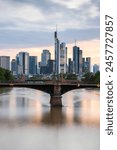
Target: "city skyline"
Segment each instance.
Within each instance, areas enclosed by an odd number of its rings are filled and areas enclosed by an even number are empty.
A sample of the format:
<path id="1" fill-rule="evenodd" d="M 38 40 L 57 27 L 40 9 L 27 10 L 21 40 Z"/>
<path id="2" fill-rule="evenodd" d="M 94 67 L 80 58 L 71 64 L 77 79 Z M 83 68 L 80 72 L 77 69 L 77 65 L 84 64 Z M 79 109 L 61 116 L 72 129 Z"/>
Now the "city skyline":
<path id="1" fill-rule="evenodd" d="M 2 1 L 0 0 L 0 39 L 0 55 L 8 55 L 12 58 L 20 51 L 27 51 L 33 55 L 39 56 L 43 49 L 49 49 L 52 54 L 52 58 L 54 58 L 54 49 L 53 45 L 54 45 L 53 33 L 55 30 L 56 23 L 58 27 L 58 35 L 60 40 L 67 43 L 68 51 L 68 57 L 71 57 L 72 53 L 72 48 L 74 45 L 75 38 L 78 42 L 77 46 L 82 47 L 84 56 L 91 56 L 93 62 L 99 64 L 99 30 L 100 26 L 99 21 L 99 1 L 89 0 L 84 0 L 80 2 L 73 0 L 69 0 L 67 3 L 65 0 L 61 1 L 55 0 L 45 0 L 41 1 L 33 0 L 25 0 L 19 1 L 9 0 Z M 95 52 L 95 56 L 91 54 L 93 53 Z"/>
<path id="2" fill-rule="evenodd" d="M 28 75 L 30 74 L 35 75 L 39 73 L 40 74 L 45 74 L 50 73 L 48 74 L 54 73 L 58 74 L 63 73 L 74 73 L 78 75 L 78 74 L 82 76 L 84 72 L 90 72 L 92 71 L 91 66 L 91 57 L 82 57 L 82 51 L 79 46 L 78 48 L 76 45 L 76 41 L 75 44 L 75 46 L 73 48 L 73 57 L 71 58 L 67 58 L 67 50 L 66 43 L 62 43 L 64 42 L 60 43 L 60 49 L 58 46 L 58 51 L 61 51 L 58 58 L 52 59 L 51 58 L 51 53 L 46 48 L 41 54 L 41 60 L 39 63 L 37 60 L 37 56 L 31 56 L 29 53 L 25 52 L 20 52 L 16 55 L 15 59 L 12 59 L 11 63 L 11 70 L 14 76 L 15 75 L 19 75 L 23 74 Z M 3 63 L 4 67 L 2 68 L 7 69 L 6 65 L 7 61 L 3 61 L 2 57 L 4 60 L 8 57 L 9 57 L 9 67 L 10 67 L 10 56 L 1 56 L 0 57 L 2 59 L 1 63 Z M 93 72 L 96 73 L 96 70 L 99 70 L 99 66 L 96 64 L 93 65 Z M 56 62 L 58 64 L 60 68 L 60 72 L 57 71 L 55 66 Z M 60 61 L 59 65 L 57 62 L 59 57 Z M 56 46 L 56 39 L 58 38 L 55 38 L 55 48 Z M 94 71 L 94 66 L 98 67 Z M 57 35 L 57 32 L 54 34 Z M 67 62 L 68 60 L 68 64 Z M 55 51 L 56 53 L 56 50 Z"/>

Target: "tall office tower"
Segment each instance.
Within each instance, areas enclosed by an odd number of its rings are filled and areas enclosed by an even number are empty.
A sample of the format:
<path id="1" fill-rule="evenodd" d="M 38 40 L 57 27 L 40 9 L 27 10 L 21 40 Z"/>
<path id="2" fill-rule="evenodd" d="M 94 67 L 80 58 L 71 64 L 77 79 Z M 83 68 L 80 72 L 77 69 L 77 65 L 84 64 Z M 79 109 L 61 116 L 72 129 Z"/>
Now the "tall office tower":
<path id="1" fill-rule="evenodd" d="M 60 48 L 59 41 L 57 35 L 57 30 L 54 34 L 55 44 L 55 74 L 60 74 Z"/>
<path id="2" fill-rule="evenodd" d="M 38 74 L 37 73 L 37 56 L 29 56 L 29 74 L 34 75 Z"/>
<path id="3" fill-rule="evenodd" d="M 93 66 L 93 73 L 97 73 L 95 72 L 99 71 L 99 65 L 95 64 Z"/>
<path id="4" fill-rule="evenodd" d="M 5 69 L 10 70 L 10 57 L 8 56 L 0 56 L 0 67 Z"/>
<path id="5" fill-rule="evenodd" d="M 86 64 L 85 63 L 85 58 L 82 58 L 82 72 L 85 73 Z"/>
<path id="6" fill-rule="evenodd" d="M 68 73 L 71 74 L 73 73 L 73 62 L 70 57 L 68 60 Z"/>
<path id="7" fill-rule="evenodd" d="M 19 74 L 22 75 L 20 74 L 29 75 L 29 53 L 25 52 L 19 52 L 19 53 L 16 57 L 17 62 L 18 66 L 18 74 Z"/>
<path id="8" fill-rule="evenodd" d="M 90 57 L 86 57 L 87 70 L 89 72 L 91 72 L 91 58 Z"/>
<path id="9" fill-rule="evenodd" d="M 65 73 L 63 74 L 67 73 L 67 48 L 65 43 L 61 43 L 60 46 L 60 73 Z"/>
<path id="10" fill-rule="evenodd" d="M 55 61 L 53 60 L 48 60 L 48 74 L 52 74 L 55 73 Z"/>
<path id="11" fill-rule="evenodd" d="M 37 74 L 40 74 L 40 62 L 38 62 L 37 65 Z"/>
<path id="12" fill-rule="evenodd" d="M 79 75 L 82 75 L 82 68 L 83 64 L 82 59 L 82 50 L 79 50 Z"/>
<path id="13" fill-rule="evenodd" d="M 73 49 L 73 67 L 74 65 L 73 71 L 75 74 L 79 74 L 79 50 L 80 48 L 76 46 L 74 46 Z"/>
<path id="14" fill-rule="evenodd" d="M 83 63 L 83 68 L 82 69 L 83 73 L 90 72 L 91 70 L 91 58 L 90 57 L 86 57 L 86 59 L 84 58 L 82 59 Z"/>
<path id="15" fill-rule="evenodd" d="M 48 60 L 52 59 L 51 58 L 51 52 L 50 54 L 49 50 L 43 50 L 42 54 L 41 55 L 41 66 L 47 66 Z"/>
<path id="16" fill-rule="evenodd" d="M 11 70 L 13 75 L 16 76 L 17 74 L 17 63 L 16 59 L 12 59 L 11 64 Z"/>

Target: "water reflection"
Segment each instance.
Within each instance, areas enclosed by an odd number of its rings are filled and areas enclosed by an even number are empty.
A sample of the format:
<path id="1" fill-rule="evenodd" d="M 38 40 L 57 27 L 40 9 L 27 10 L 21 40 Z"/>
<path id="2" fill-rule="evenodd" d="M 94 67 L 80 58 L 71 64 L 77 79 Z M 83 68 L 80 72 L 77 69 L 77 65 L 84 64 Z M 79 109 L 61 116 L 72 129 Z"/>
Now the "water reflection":
<path id="1" fill-rule="evenodd" d="M 60 108 L 51 108 L 49 103 L 50 99 L 49 95 L 40 91 L 35 90 L 31 89 L 21 88 L 23 89 L 17 88 L 11 89 L 3 89 L 0 94 L 0 146 L 2 150 L 26 150 L 24 149 L 33 150 L 65 150 L 63 149 L 72 150 L 70 149 L 76 150 L 80 149 L 81 150 L 99 150 L 99 90 L 89 89 L 84 89 L 71 91 L 63 95 L 63 100 L 62 100 L 64 107 Z"/>
<path id="2" fill-rule="evenodd" d="M 16 122 L 21 122 L 22 125 L 33 125 L 38 126 L 43 124 L 45 125 L 49 125 L 56 126 L 65 125 L 70 126 L 75 124 L 78 125 L 82 124 L 99 126 L 99 95 L 95 95 L 100 93 L 98 92 L 100 91 L 86 90 L 82 90 L 78 92 L 79 91 L 73 91 L 63 96 L 63 99 L 64 107 L 60 108 L 52 108 L 49 106 L 49 99 L 47 95 L 46 94 L 46 99 L 40 99 L 39 101 L 40 93 L 37 91 L 26 89 L 22 89 L 24 90 L 19 92 L 21 93 L 24 92 L 22 95 L 17 94 L 19 90 L 17 88 L 15 89 L 7 89 L 5 93 L 0 95 L 1 99 L 0 100 L 0 125 L 2 124 L 9 125 L 9 122 L 14 125 L 18 123 Z M 32 91 L 35 93 L 31 93 L 31 97 L 30 98 L 28 94 L 26 97 L 25 92 L 28 91 Z M 48 103 L 48 105 L 45 105 L 45 102 Z M 35 97 L 32 98 L 33 94 Z M 8 91 L 9 92 L 11 93 L 9 95 Z"/>

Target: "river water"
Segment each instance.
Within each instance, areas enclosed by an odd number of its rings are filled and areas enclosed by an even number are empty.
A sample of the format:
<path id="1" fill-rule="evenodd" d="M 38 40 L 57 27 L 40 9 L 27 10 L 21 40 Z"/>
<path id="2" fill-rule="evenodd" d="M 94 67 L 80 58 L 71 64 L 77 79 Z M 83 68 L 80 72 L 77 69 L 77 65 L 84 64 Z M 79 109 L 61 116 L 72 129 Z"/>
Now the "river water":
<path id="1" fill-rule="evenodd" d="M 63 102 L 63 108 L 51 108 L 49 103 L 50 97 L 49 95 L 43 92 L 37 90 L 24 88 L 8 88 L 6 89 L 0 89 L 0 150 L 99 150 L 100 148 L 100 126 L 99 128 L 100 122 L 99 111 L 100 99 L 99 101 L 100 94 L 99 89 L 80 89 L 71 91 L 63 95 L 62 104 Z"/>

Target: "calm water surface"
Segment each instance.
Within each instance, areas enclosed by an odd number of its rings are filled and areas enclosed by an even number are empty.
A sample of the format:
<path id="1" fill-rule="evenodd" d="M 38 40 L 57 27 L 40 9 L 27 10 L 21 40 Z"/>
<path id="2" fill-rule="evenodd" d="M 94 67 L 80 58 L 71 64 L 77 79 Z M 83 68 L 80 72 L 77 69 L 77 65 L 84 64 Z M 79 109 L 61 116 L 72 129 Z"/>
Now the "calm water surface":
<path id="1" fill-rule="evenodd" d="M 60 108 L 51 108 L 49 102 L 50 98 L 49 95 L 40 91 L 31 89 L 23 88 L 9 88 L 7 89 L 0 89 L 0 150 L 99 150 L 100 145 L 99 140 L 99 119 L 100 121 L 99 114 L 99 103 L 100 105 L 99 99 L 100 93 L 98 89 L 86 89 L 74 90 L 67 93 L 63 95 L 63 100 L 62 100 L 64 107 Z"/>

